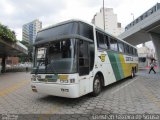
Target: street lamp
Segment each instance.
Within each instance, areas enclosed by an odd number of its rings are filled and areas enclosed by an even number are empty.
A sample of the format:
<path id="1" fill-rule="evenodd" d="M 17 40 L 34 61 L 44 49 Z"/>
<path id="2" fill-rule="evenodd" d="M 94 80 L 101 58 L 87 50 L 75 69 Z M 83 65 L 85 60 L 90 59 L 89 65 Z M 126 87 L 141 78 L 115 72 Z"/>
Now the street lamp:
<path id="1" fill-rule="evenodd" d="M 133 17 L 133 22 L 134 20 L 134 14 L 132 12 L 131 14 Z"/>
<path id="2" fill-rule="evenodd" d="M 104 0 L 103 1 L 103 18 L 104 28 L 104 32 L 105 30 L 105 15 L 104 4 Z"/>

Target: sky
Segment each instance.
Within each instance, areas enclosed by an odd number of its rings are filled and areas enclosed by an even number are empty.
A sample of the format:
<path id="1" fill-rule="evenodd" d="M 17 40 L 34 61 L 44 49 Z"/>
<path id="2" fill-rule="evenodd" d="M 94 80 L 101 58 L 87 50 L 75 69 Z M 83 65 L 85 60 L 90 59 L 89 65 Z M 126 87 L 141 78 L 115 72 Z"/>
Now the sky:
<path id="1" fill-rule="evenodd" d="M 16 36 L 18 40 L 22 40 L 22 25 L 29 22 L 33 21 L 34 19 L 38 19 L 42 21 L 43 27 L 45 27 L 70 19 L 81 19 L 85 21 L 90 22 L 95 14 L 100 11 L 100 9 L 103 5 L 103 0 L 0 0 L 0 9 L 1 7 L 0 16 L 0 23 L 1 23 L 7 26 L 16 32 Z M 158 2 L 160 2 L 160 0 L 104 0 L 106 9 L 107 8 L 113 8 L 115 13 L 118 15 L 118 22 L 122 22 L 122 27 L 124 27 L 128 24 L 133 20 L 133 16 L 130 14 L 132 13 L 134 14 L 134 18 L 136 18 L 142 14 L 157 3 Z"/>

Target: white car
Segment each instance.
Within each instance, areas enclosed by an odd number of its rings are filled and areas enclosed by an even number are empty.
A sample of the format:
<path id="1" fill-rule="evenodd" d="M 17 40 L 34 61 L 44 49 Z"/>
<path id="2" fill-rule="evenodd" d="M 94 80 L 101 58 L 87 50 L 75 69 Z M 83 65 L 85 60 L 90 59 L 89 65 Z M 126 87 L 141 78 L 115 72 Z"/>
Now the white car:
<path id="1" fill-rule="evenodd" d="M 11 68 L 11 65 L 6 64 L 6 68 Z"/>
<path id="2" fill-rule="evenodd" d="M 25 67 L 25 64 L 20 63 L 18 66 L 21 67 Z"/>

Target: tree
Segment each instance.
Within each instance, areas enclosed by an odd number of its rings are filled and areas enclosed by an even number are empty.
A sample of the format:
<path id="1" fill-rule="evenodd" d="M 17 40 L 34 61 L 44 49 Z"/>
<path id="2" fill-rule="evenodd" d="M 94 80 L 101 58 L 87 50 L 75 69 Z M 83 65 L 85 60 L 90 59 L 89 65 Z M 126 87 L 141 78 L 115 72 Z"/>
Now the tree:
<path id="1" fill-rule="evenodd" d="M 0 23 L 0 39 L 5 40 L 3 41 L 7 40 L 5 41 L 16 42 L 17 41 L 16 38 L 15 32 L 10 30 L 7 26 L 5 26 Z"/>
<path id="2" fill-rule="evenodd" d="M 28 49 L 28 54 L 27 55 L 23 54 L 22 54 L 19 56 L 20 60 L 20 62 L 32 62 L 32 56 L 33 50 L 33 46 L 27 42 L 23 41 L 20 41 L 20 43 L 21 43 L 27 47 Z"/>

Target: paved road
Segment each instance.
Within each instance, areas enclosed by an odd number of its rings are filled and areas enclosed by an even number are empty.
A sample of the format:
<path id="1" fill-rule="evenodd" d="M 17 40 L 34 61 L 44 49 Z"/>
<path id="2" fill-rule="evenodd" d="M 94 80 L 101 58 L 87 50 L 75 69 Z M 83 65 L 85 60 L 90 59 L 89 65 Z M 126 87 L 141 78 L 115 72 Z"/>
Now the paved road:
<path id="1" fill-rule="evenodd" d="M 147 74 L 143 71 L 138 73 L 138 75 L 133 79 L 126 79 L 109 86 L 105 87 L 100 95 L 96 97 L 91 97 L 89 94 L 84 96 L 77 99 L 72 99 L 52 96 L 42 95 L 32 92 L 30 86 L 30 74 L 25 72 L 11 73 L 6 73 L 0 76 L 0 113 L 2 114 L 6 113 L 11 114 L 77 114 L 71 118 L 84 119 L 82 120 L 88 119 L 87 115 L 78 115 L 81 114 L 115 114 L 113 113 L 123 114 L 155 113 L 160 114 L 160 74 Z M 68 119 L 67 116 L 64 116 L 63 119 Z"/>

